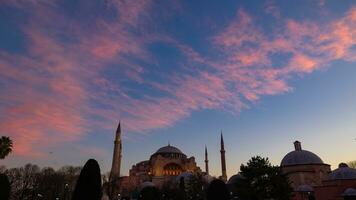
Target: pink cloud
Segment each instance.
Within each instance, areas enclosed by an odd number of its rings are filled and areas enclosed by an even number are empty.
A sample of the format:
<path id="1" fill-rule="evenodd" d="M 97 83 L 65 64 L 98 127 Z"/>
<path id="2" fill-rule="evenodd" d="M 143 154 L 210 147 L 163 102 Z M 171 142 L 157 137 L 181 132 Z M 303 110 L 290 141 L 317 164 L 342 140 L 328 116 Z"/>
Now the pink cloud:
<path id="1" fill-rule="evenodd" d="M 293 71 L 293 69 L 298 72 L 298 71 L 304 73 L 309 73 L 313 71 L 318 67 L 318 63 L 316 60 L 312 59 L 311 58 L 304 55 L 294 55 L 290 61 L 288 65 Z"/>
<path id="2" fill-rule="evenodd" d="M 352 8 L 346 15 L 327 24 L 321 24 L 309 21 L 286 20 L 283 31 L 269 35 L 256 25 L 253 17 L 240 8 L 235 18 L 212 39 L 210 45 L 213 52 L 220 55 L 219 60 L 213 56 L 200 53 L 190 46 L 165 35 L 157 33 L 137 34 L 144 23 L 152 23 L 149 18 L 151 6 L 150 1 L 140 1 L 136 4 L 129 1 L 108 1 L 108 6 L 117 10 L 117 17 L 110 22 L 99 19 L 92 23 L 92 28 L 84 28 L 73 19 L 71 27 L 66 24 L 67 19 L 56 12 L 55 4 L 33 4 L 33 15 L 22 29 L 26 36 L 27 50 L 26 55 L 18 55 L 0 51 L 0 82 L 7 86 L 0 94 L 1 111 L 7 115 L 0 115 L 0 131 L 13 137 L 15 141 L 15 155 L 42 156 L 41 148 L 81 139 L 94 128 L 99 128 L 111 130 L 120 118 L 129 132 L 143 133 L 149 130 L 172 126 L 178 121 L 187 117 L 193 112 L 205 109 L 218 109 L 236 114 L 265 95 L 274 95 L 292 91 L 287 79 L 296 74 L 307 74 L 325 67 L 332 61 L 339 59 L 356 61 L 356 52 L 352 49 L 355 45 L 356 8 Z M 183 54 L 184 71 L 175 71 L 170 74 L 158 74 L 164 78 L 170 77 L 164 83 L 148 79 L 144 77 L 152 68 L 135 62 L 127 57 L 132 57 L 144 63 L 155 64 L 155 58 L 148 50 L 148 45 L 155 42 L 168 43 Z M 133 95 L 134 89 L 125 86 L 120 79 L 149 87 L 159 91 L 163 95 L 144 94 L 138 98 Z M 276 54 L 289 54 L 284 63 L 276 65 L 271 57 Z M 121 76 L 112 78 L 105 76 L 105 70 L 119 70 Z M 70 37 L 74 42 L 63 41 L 58 35 Z M 16 7 L 27 7 L 17 1 Z M 90 118 L 92 116 L 102 119 L 97 121 Z M 96 107 L 92 105 L 97 103 L 102 107 Z M 269 8 L 271 12 L 275 9 Z"/>

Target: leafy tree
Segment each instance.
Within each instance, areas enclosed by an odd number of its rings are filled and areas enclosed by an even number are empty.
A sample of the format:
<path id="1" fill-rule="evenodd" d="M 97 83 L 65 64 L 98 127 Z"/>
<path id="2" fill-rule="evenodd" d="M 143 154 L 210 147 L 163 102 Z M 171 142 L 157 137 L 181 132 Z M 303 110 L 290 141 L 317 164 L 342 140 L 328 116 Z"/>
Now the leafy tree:
<path id="1" fill-rule="evenodd" d="M 276 166 L 272 166 L 267 158 L 263 158 L 259 156 L 251 158 L 246 165 L 241 165 L 240 170 L 241 175 L 245 178 L 239 180 L 235 183 L 237 194 L 239 199 L 246 200 L 262 200 L 266 199 L 285 200 L 291 199 L 293 190 L 290 184 L 287 176 L 283 174 L 280 167 Z"/>
<path id="2" fill-rule="evenodd" d="M 77 181 L 77 183 L 74 191 L 72 200 L 100 200 L 102 194 L 101 187 L 101 179 L 100 168 L 96 160 L 93 159 L 89 159 L 84 166 Z"/>
<path id="3" fill-rule="evenodd" d="M 348 162 L 348 165 L 351 169 L 352 168 L 356 169 L 356 160 L 354 161 L 352 161 Z"/>
<path id="4" fill-rule="evenodd" d="M 4 159 L 8 154 L 12 152 L 12 149 L 13 145 L 12 141 L 9 137 L 3 136 L 0 139 L 0 159 Z"/>

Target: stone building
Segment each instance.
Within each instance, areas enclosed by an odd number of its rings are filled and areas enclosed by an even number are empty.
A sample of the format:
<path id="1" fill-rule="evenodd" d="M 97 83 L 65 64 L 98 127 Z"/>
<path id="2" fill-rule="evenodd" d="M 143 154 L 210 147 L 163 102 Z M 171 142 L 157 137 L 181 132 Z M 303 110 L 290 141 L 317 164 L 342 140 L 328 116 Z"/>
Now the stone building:
<path id="1" fill-rule="evenodd" d="M 309 151 L 303 150 L 299 141 L 295 141 L 294 144 L 295 150 L 290 152 L 282 159 L 281 164 L 282 171 L 287 175 L 295 192 L 294 200 L 307 200 L 311 199 L 322 200 L 356 200 L 356 169 L 349 168 L 345 163 L 341 163 L 338 168 L 331 172 L 330 165 L 324 163 L 320 157 Z"/>
<path id="2" fill-rule="evenodd" d="M 292 186 L 295 191 L 302 189 L 298 187 L 312 186 L 310 187 L 321 185 L 322 181 L 327 179 L 329 174 L 331 170 L 329 165 L 324 163 L 321 158 L 312 152 L 302 149 L 300 141 L 295 141 L 294 146 L 295 150 L 290 152 L 284 156 L 281 162 L 282 171 L 288 176 Z"/>

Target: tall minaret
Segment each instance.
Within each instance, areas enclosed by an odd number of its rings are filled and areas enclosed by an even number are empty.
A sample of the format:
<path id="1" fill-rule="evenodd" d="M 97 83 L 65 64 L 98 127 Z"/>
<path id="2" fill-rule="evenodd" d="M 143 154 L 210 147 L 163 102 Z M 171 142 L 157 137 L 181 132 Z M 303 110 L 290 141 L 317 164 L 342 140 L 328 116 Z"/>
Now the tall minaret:
<path id="1" fill-rule="evenodd" d="M 207 148 L 205 145 L 205 170 L 207 175 L 209 175 L 209 171 L 208 160 L 208 155 Z"/>
<path id="2" fill-rule="evenodd" d="M 221 151 L 220 149 L 221 157 L 221 161 L 222 175 L 222 179 L 225 181 L 227 181 L 226 166 L 225 154 L 224 143 L 222 131 L 221 132 Z"/>
<path id="3" fill-rule="evenodd" d="M 121 126 L 119 121 L 119 124 L 117 128 L 116 133 L 114 144 L 114 150 L 113 155 L 112 166 L 110 176 L 110 181 L 113 181 L 120 177 L 120 172 L 122 152 L 121 132 Z"/>

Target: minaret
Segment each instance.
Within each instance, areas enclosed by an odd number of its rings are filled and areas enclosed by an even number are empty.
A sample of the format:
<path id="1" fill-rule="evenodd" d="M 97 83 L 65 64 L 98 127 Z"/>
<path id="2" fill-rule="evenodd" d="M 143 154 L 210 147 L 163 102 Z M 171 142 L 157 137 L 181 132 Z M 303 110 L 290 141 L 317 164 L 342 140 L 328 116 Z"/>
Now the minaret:
<path id="1" fill-rule="evenodd" d="M 122 152 L 121 132 L 121 126 L 119 121 L 119 124 L 117 128 L 116 133 L 114 144 L 114 150 L 113 155 L 112 166 L 110 176 L 110 181 L 113 181 L 120 177 L 120 172 Z"/>
<path id="2" fill-rule="evenodd" d="M 208 160 L 208 155 L 207 148 L 205 145 L 205 170 L 207 175 L 209 175 L 209 171 Z"/>
<path id="3" fill-rule="evenodd" d="M 220 149 L 221 157 L 221 163 L 222 173 L 222 177 L 221 175 L 222 179 L 226 182 L 227 181 L 226 166 L 225 154 L 224 143 L 222 131 L 221 132 L 221 151 Z"/>

